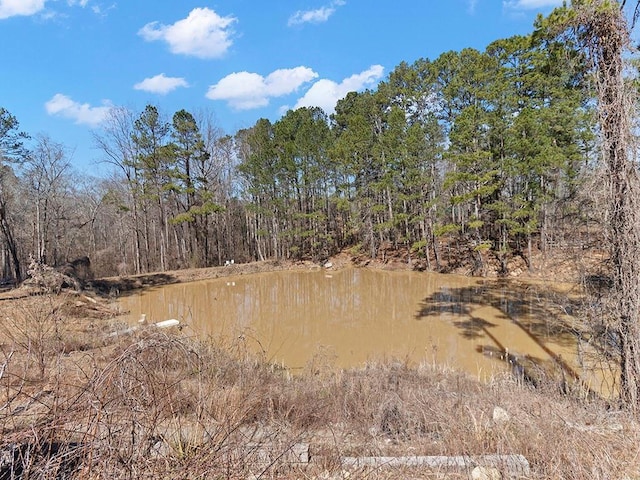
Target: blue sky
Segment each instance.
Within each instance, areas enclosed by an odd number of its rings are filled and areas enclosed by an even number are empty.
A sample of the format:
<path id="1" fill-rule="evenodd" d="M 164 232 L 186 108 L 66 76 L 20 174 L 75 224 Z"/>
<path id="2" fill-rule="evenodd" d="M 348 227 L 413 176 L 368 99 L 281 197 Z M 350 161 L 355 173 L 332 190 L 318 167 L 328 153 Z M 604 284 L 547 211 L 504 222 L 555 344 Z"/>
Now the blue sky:
<path id="1" fill-rule="evenodd" d="M 420 58 L 436 59 L 444 51 L 473 47 L 482 50 L 493 40 L 530 32 L 536 16 L 562 4 L 560 0 L 145 0 L 0 0 L 0 104 L 18 118 L 22 129 L 33 136 L 42 133 L 73 151 L 72 162 L 80 171 L 96 172 L 101 153 L 93 148 L 91 131 L 100 131 L 100 123 L 112 106 L 126 106 L 139 113 L 149 103 L 156 104 L 169 119 L 176 110 L 207 111 L 214 115 L 219 127 L 227 134 L 253 125 L 261 116 L 276 121 L 287 109 L 316 104 L 331 113 L 336 101 L 350 91 L 376 87 L 402 60 L 411 63 Z"/>

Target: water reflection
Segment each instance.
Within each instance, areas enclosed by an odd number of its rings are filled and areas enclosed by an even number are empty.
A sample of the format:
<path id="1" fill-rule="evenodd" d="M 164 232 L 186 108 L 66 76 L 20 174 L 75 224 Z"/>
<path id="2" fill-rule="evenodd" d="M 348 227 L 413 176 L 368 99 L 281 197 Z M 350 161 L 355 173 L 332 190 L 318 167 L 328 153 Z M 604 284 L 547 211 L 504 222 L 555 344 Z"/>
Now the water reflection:
<path id="1" fill-rule="evenodd" d="M 346 269 L 333 272 L 278 272 L 231 277 L 184 284 L 169 285 L 122 299 L 122 307 L 129 312 L 133 323 L 144 313 L 152 322 L 175 317 L 203 336 L 233 343 L 240 339 L 255 351 L 263 353 L 269 361 L 281 363 L 292 369 L 302 369 L 319 351 L 333 356 L 337 367 L 359 366 L 370 360 L 400 358 L 414 363 L 432 362 L 465 370 L 482 378 L 507 368 L 506 363 L 495 359 L 504 353 L 524 355 L 535 361 L 561 361 L 574 366 L 578 348 L 575 335 L 562 325 L 563 312 L 554 301 L 555 292 L 549 288 L 428 273 L 379 271 L 364 269 Z"/>

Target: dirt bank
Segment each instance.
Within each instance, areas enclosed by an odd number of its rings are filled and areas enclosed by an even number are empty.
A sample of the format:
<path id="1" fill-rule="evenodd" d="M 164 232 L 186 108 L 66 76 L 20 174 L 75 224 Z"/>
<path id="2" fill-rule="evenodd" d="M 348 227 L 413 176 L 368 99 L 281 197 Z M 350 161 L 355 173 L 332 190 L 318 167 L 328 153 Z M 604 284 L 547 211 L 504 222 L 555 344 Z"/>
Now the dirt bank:
<path id="1" fill-rule="evenodd" d="M 88 284 L 88 289 L 98 295 L 103 297 L 146 287 L 232 276 L 273 271 L 318 269 L 322 268 L 335 269 L 349 267 L 374 268 L 388 270 L 409 270 L 426 271 L 427 266 L 424 260 L 411 255 L 405 250 L 395 250 L 387 249 L 380 252 L 377 258 L 372 259 L 366 256 L 344 252 L 330 258 L 321 264 L 309 261 L 274 260 L 241 264 L 234 263 L 227 266 L 178 270 L 120 277 L 112 277 L 95 280 Z M 511 278 L 545 280 L 579 283 L 589 276 L 602 275 L 606 267 L 606 255 L 598 250 L 564 249 L 544 253 L 537 250 L 529 263 L 522 256 L 512 256 L 507 263 L 507 272 L 501 272 L 499 259 L 485 254 L 480 270 L 471 257 L 463 256 L 464 252 L 452 251 L 449 256 L 459 260 L 443 261 L 439 268 L 432 264 L 433 271 L 491 278 Z"/>

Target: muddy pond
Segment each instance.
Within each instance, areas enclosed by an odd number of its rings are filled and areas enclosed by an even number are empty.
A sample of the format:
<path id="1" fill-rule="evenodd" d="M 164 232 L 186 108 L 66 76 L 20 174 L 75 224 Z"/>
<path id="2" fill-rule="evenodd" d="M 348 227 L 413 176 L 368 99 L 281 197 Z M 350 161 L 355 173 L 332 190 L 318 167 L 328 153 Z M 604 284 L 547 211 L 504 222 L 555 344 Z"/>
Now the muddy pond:
<path id="1" fill-rule="evenodd" d="M 267 360 L 295 372 L 318 365 L 340 368 L 359 367 L 371 361 L 396 360 L 413 364 L 430 363 L 463 370 L 483 379 L 515 368 L 510 359 L 527 359 L 541 366 L 561 363 L 567 367 L 570 375 L 576 375 L 598 391 L 612 389 L 598 372 L 601 366 L 593 363 L 588 344 L 582 342 L 565 326 L 571 312 L 572 286 L 492 280 L 428 273 L 348 268 L 334 271 L 328 270 L 278 272 L 236 276 L 158 287 L 120 298 L 120 305 L 133 326 L 144 313 L 148 322 L 177 319 L 189 332 L 233 349 L 261 354 Z"/>

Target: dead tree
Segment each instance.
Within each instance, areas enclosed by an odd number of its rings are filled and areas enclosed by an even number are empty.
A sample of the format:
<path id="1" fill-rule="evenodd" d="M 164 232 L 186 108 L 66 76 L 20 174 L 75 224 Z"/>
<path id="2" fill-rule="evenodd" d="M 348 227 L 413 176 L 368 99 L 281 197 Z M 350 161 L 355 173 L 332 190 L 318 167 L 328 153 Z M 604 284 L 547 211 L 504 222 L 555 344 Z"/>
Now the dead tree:
<path id="1" fill-rule="evenodd" d="M 620 393 L 623 404 L 636 412 L 640 410 L 640 179 L 634 158 L 632 124 L 637 97 L 630 83 L 625 78 L 625 57 L 630 45 L 630 31 L 638 12 L 638 1 L 635 5 L 632 24 L 628 23 L 624 10 L 626 1 L 600 0 L 575 0 L 569 18 L 592 63 L 597 91 L 598 115 L 608 200 L 607 222 L 613 291 L 611 306 L 613 322 L 612 326 L 618 334 L 620 351 Z"/>

